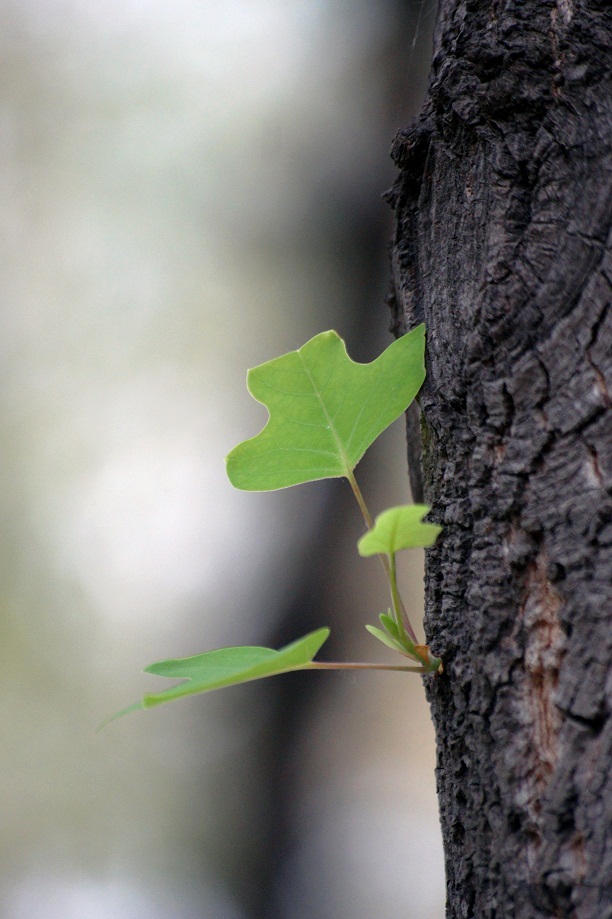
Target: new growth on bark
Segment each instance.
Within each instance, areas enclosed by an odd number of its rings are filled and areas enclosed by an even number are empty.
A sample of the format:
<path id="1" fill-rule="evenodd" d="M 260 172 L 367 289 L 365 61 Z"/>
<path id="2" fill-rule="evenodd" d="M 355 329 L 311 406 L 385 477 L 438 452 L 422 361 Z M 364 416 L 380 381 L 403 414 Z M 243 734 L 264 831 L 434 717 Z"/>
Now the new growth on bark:
<path id="1" fill-rule="evenodd" d="M 396 213 L 391 302 L 398 333 L 425 321 L 428 335 L 427 381 L 420 397 L 421 416 L 409 419 L 409 442 L 421 442 L 424 500 L 434 508 L 429 518 L 444 525 L 443 535 L 428 555 L 426 578 L 426 631 L 433 653 L 444 659 L 445 674 L 426 679 L 438 744 L 437 776 L 448 883 L 448 917 L 467 919 L 482 917 L 603 919 L 612 916 L 612 720 L 609 713 L 612 684 L 612 164 L 612 5 L 602 0 L 440 0 L 429 91 L 420 117 L 394 140 L 393 156 L 401 172 L 389 196 Z M 423 499 L 413 459 L 414 499 Z"/>

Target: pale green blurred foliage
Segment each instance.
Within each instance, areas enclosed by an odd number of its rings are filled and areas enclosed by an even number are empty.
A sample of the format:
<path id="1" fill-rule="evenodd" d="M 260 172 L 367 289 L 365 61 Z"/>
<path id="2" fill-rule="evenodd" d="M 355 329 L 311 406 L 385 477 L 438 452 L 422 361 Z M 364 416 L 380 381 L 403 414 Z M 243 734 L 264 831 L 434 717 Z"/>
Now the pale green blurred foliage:
<path id="1" fill-rule="evenodd" d="M 381 83 L 374 67 L 390 25 L 375 3 L 213 2 L 7 0 L 0 10 L 0 218 L 2 229 L 2 310 L 0 315 L 2 474 L 2 729 L 0 919 L 240 918 L 230 865 L 221 871 L 213 851 L 234 852 L 238 865 L 245 842 L 241 797 L 256 792 L 258 767 L 247 758 L 266 717 L 265 696 L 217 695 L 132 718 L 96 736 L 95 725 L 152 684 L 137 671 L 155 659 L 235 642 L 262 641 L 274 612 L 262 604 L 270 575 L 281 597 L 291 586 L 282 575 L 312 530 L 321 506 L 318 492 L 241 496 L 225 480 L 223 457 L 233 444 L 259 429 L 262 420 L 244 390 L 245 370 L 335 325 L 351 344 L 351 316 L 332 243 L 313 243 L 334 221 L 333 190 L 344 183 L 365 187 L 370 202 L 392 179 L 386 148 L 394 128 L 381 113 Z M 433 785 L 433 742 L 419 680 L 405 688 L 410 725 L 381 714 L 390 683 L 370 677 L 329 682 L 329 699 L 305 732 L 296 819 L 305 823 L 290 884 L 303 915 L 394 918 L 411 895 L 407 877 L 419 876 L 423 901 L 402 914 L 424 919 L 441 914 L 442 882 Z M 343 606 L 360 610 L 350 653 L 376 655 L 360 622 L 376 610 L 381 587 L 353 547 L 360 528 L 355 520 L 346 544 L 362 575 L 338 574 Z M 392 458 L 372 500 L 374 509 L 404 498 L 403 431 L 397 429 L 379 453 Z M 418 799 L 416 811 L 399 813 L 389 788 L 400 785 Z M 380 336 L 369 357 L 387 343 L 384 309 L 380 306 Z M 388 890 L 388 871 L 407 885 Z M 419 560 L 409 561 L 418 588 Z"/>

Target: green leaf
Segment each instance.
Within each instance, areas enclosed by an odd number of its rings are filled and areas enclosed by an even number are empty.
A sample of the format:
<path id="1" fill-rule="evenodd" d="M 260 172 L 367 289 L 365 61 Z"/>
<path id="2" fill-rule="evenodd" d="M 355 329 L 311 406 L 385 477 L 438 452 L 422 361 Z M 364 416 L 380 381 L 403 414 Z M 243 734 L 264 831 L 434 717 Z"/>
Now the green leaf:
<path id="1" fill-rule="evenodd" d="M 371 634 L 388 647 L 395 651 L 398 651 L 404 655 L 406 652 L 404 648 L 400 643 L 385 632 L 372 625 L 367 624 L 365 627 L 368 631 Z"/>
<path id="2" fill-rule="evenodd" d="M 366 629 L 373 635 L 389 647 L 399 651 L 403 654 L 407 654 L 420 662 L 421 658 L 416 651 L 416 645 L 407 634 L 401 633 L 396 622 L 391 616 L 389 610 L 389 614 L 380 614 L 379 618 L 383 626 L 384 632 L 376 627 L 370 625 L 366 625 Z"/>
<path id="3" fill-rule="evenodd" d="M 382 613 L 379 618 L 383 627 L 388 634 L 397 641 L 399 638 L 399 632 L 397 624 L 391 615 Z"/>
<path id="4" fill-rule="evenodd" d="M 364 535 L 358 542 L 358 550 L 361 555 L 366 557 L 378 554 L 385 554 L 390 555 L 407 548 L 425 547 L 432 546 L 443 527 L 421 522 L 422 518 L 429 512 L 430 508 L 424 505 L 405 505 L 392 508 L 377 516 L 373 529 Z"/>
<path id="5" fill-rule="evenodd" d="M 160 692 L 146 694 L 142 701 L 125 708 L 109 719 L 113 720 L 138 709 L 147 709 L 175 699 L 278 674 L 303 669 L 310 664 L 330 633 L 329 628 L 321 628 L 288 645 L 279 651 L 261 647 L 234 647 L 206 652 L 189 658 L 167 660 L 155 663 L 146 668 L 145 672 L 170 678 L 178 678 L 185 681 Z"/>
<path id="6" fill-rule="evenodd" d="M 232 449 L 226 460 L 228 477 L 235 487 L 246 490 L 261 491 L 278 489 L 318 479 L 350 475 L 365 452 L 382 431 L 403 413 L 417 394 L 424 379 L 424 326 L 420 325 L 388 347 L 376 360 L 369 364 L 355 363 L 348 357 L 344 343 L 335 331 L 322 332 L 300 348 L 250 370 L 247 377 L 247 387 L 254 398 L 268 408 L 270 417 L 262 432 Z"/>

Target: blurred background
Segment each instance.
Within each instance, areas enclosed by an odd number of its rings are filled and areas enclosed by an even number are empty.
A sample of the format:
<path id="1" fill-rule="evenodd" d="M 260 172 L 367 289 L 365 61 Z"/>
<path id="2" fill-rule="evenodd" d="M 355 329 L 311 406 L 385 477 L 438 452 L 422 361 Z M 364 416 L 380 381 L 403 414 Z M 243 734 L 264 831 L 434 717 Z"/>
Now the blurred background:
<path id="1" fill-rule="evenodd" d="M 419 108 L 425 89 L 435 0 L 376 0 L 3 0 L 0 9 L 1 426 L 2 430 L 1 664 L 0 915 L 3 919 L 436 919 L 444 913 L 443 867 L 434 788 L 435 744 L 420 679 L 402 674 L 296 673 L 132 715 L 95 734 L 100 721 L 161 683 L 138 671 L 153 661 L 243 642 L 279 646 L 321 625 L 332 625 L 327 659 L 388 660 L 390 655 L 363 630 L 388 603 L 380 566 L 355 552 L 362 525 L 347 484 L 336 480 L 265 495 L 234 492 L 225 478 L 223 456 L 239 441 L 258 432 L 267 416 L 245 391 L 245 369 L 299 346 L 320 330 L 336 328 L 355 360 L 371 361 L 390 341 L 386 295 L 391 213 L 379 196 L 393 181 L 389 141 Z M 356 471 L 373 513 L 409 499 L 403 426 L 400 421 L 378 441 Z M 423 557 L 404 558 L 403 582 L 413 617 L 420 619 Z"/>

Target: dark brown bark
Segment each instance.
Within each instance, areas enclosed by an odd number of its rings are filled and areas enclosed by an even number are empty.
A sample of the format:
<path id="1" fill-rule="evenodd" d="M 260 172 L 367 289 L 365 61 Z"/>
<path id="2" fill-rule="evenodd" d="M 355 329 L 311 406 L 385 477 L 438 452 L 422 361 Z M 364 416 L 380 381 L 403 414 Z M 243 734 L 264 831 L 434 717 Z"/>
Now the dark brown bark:
<path id="1" fill-rule="evenodd" d="M 433 652 L 444 659 L 445 674 L 427 680 L 438 743 L 438 783 L 448 879 L 448 916 L 603 919 L 612 916 L 612 720 L 609 713 L 612 684 L 612 243 L 612 89 L 611 84 L 612 4 L 589 0 L 440 0 L 429 93 L 420 119 L 396 138 L 393 152 L 401 173 L 391 195 L 398 221 L 393 256 L 396 319 L 401 331 L 425 320 L 428 332 L 428 378 L 421 396 L 424 494 L 445 529 L 438 546 L 428 554 L 426 628 Z"/>

